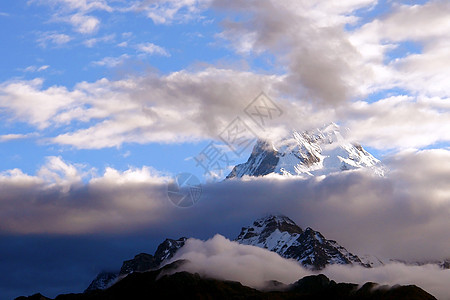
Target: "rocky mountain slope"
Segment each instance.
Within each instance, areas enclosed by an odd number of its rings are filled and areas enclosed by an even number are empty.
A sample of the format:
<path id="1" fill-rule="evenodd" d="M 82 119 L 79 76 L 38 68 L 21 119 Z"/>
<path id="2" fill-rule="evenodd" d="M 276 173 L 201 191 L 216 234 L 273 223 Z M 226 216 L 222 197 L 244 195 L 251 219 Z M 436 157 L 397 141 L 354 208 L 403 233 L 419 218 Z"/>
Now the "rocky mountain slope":
<path id="1" fill-rule="evenodd" d="M 256 220 L 252 225 L 242 228 L 241 232 L 235 240 L 242 244 L 255 246 L 267 249 L 277 253 L 282 257 L 295 259 L 300 262 L 303 266 L 313 269 L 321 269 L 330 264 L 355 264 L 370 267 L 370 265 L 363 263 L 359 257 L 351 253 L 341 246 L 334 240 L 327 240 L 321 233 L 310 228 L 302 229 L 289 218 L 281 215 L 270 215 L 263 218 Z"/>
<path id="2" fill-rule="evenodd" d="M 385 169 L 379 160 L 374 157 L 364 149 L 361 145 L 353 143 L 345 139 L 339 126 L 333 123 L 323 128 L 308 132 L 300 132 L 294 131 L 288 136 L 277 141 L 272 141 L 258 140 L 247 162 L 235 166 L 227 178 L 239 178 L 245 176 L 264 176 L 273 173 L 288 176 L 311 176 L 326 175 L 335 172 L 362 168 L 369 169 L 379 176 L 384 176 Z"/>
<path id="3" fill-rule="evenodd" d="M 330 264 L 352 264 L 361 265 L 365 267 L 370 267 L 371 263 L 366 260 L 361 260 L 358 256 L 351 253 L 341 246 L 336 241 L 326 239 L 321 233 L 308 227 L 304 230 L 287 217 L 280 215 L 269 215 L 254 221 L 251 226 L 243 227 L 241 232 L 235 241 L 242 244 L 255 246 L 267 249 L 277 253 L 282 257 L 295 259 L 305 267 L 316 270 L 322 269 Z M 177 240 L 167 239 L 159 245 L 154 255 L 143 253 L 137 255 L 131 260 L 124 261 L 119 272 L 102 272 L 94 279 L 86 290 L 86 292 L 107 288 L 127 275 L 136 272 L 142 272 L 158 268 L 165 261 L 173 257 L 177 250 L 184 245 L 186 238 L 183 237 Z"/>
<path id="4" fill-rule="evenodd" d="M 101 300 L 106 299 L 110 300 L 129 299 L 137 300 L 144 299 L 304 299 L 331 300 L 335 299 L 346 300 L 354 299 L 365 300 L 386 300 L 390 299 L 403 300 L 434 300 L 437 299 L 417 286 L 379 286 L 374 283 L 367 283 L 361 286 L 349 283 L 336 283 L 323 275 L 307 276 L 290 285 L 286 285 L 283 289 L 261 291 L 245 286 L 238 282 L 228 281 L 203 277 L 198 274 L 175 271 L 184 261 L 177 261 L 158 270 L 132 273 L 107 289 L 78 294 L 59 295 L 56 300 Z M 51 300 L 39 294 L 28 297 L 20 297 L 15 300 Z M 173 275 L 163 275 L 168 273 Z"/>
<path id="5" fill-rule="evenodd" d="M 305 267 L 314 270 L 319 270 L 333 264 L 360 265 L 367 268 L 380 266 L 386 263 L 395 262 L 418 265 L 429 263 L 436 264 L 445 269 L 450 269 L 449 260 L 420 263 L 411 263 L 395 260 L 383 260 L 371 255 L 359 256 L 353 254 L 333 240 L 326 239 L 321 233 L 310 228 L 302 229 L 293 221 L 284 215 L 269 215 L 255 221 L 249 226 L 243 227 L 239 235 L 234 241 L 243 244 L 264 248 L 277 253 L 282 257 L 296 260 Z M 105 289 L 130 274 L 137 272 L 142 272 L 156 269 L 173 256 L 187 242 L 184 237 L 177 240 L 167 239 L 159 245 L 154 255 L 143 253 L 137 255 L 131 260 L 124 261 L 120 270 L 116 272 L 102 272 L 95 278 L 86 290 L 86 292 Z"/>
<path id="6" fill-rule="evenodd" d="M 123 277 L 134 272 L 142 272 L 158 268 L 162 262 L 173 257 L 177 250 L 184 245 L 187 238 L 183 237 L 177 240 L 167 239 L 159 245 L 154 255 L 152 255 L 145 253 L 140 253 L 130 260 L 124 261 L 119 272 L 101 272 L 91 283 L 85 292 L 93 291 L 94 290 L 107 288 Z"/>

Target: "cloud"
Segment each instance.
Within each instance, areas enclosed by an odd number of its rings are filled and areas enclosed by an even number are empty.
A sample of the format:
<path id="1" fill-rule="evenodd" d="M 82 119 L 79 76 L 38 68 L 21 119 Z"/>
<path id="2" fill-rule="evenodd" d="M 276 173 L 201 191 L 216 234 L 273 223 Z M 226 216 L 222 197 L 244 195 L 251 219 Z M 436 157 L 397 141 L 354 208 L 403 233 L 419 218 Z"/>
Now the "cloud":
<path id="1" fill-rule="evenodd" d="M 82 34 L 92 34 L 98 31 L 102 20 L 93 13 L 102 12 L 115 13 L 142 12 L 156 24 L 170 24 L 175 21 L 178 22 L 186 22 L 195 19 L 201 19 L 200 13 L 206 9 L 211 0 L 159 0 L 157 1 L 145 0 L 129 2 L 120 1 L 88 0 L 79 1 L 71 0 L 52 0 L 48 1 L 40 0 L 30 0 L 28 3 L 48 6 L 55 12 L 52 18 L 52 21 L 72 24 L 73 30 Z"/>
<path id="2" fill-rule="evenodd" d="M 95 10 L 101 10 L 110 11 L 112 10 L 105 0 L 80 0 L 82 1 L 76 0 L 49 0 L 51 1 L 43 0 L 30 0 L 29 3 L 37 3 L 41 5 L 48 5 L 53 7 L 57 7 L 63 10 L 78 10 L 83 12 L 87 12 Z"/>
<path id="3" fill-rule="evenodd" d="M 101 0 L 85 0 L 81 1 L 67 0 L 53 0 L 49 1 L 37 0 L 32 0 L 27 3 L 31 4 L 35 3 L 42 5 L 50 6 L 55 12 L 51 19 L 54 22 L 60 22 L 72 24 L 74 30 L 82 34 L 91 34 L 98 31 L 101 22 L 99 18 L 89 14 L 95 11 L 101 11 L 112 12 L 114 9 L 108 5 L 107 1 Z"/>
<path id="4" fill-rule="evenodd" d="M 52 86 L 43 90 L 43 81 L 39 79 L 28 81 L 13 81 L 0 84 L 0 104 L 9 114 L 8 119 L 27 122 L 41 130 L 50 126 L 58 127 L 77 121 L 90 122 L 87 128 L 63 132 L 55 137 L 46 137 L 50 142 L 82 148 L 94 148 L 117 147 L 126 143 L 144 143 L 155 142 L 170 143 L 184 141 L 189 142 L 212 138 L 216 139 L 229 123 L 238 116 L 245 118 L 244 109 L 261 91 L 266 91 L 283 110 L 283 116 L 273 120 L 262 134 L 255 125 L 252 130 L 269 139 L 268 132 L 277 138 L 288 129 L 305 130 L 322 126 L 332 120 L 342 120 L 341 125 L 350 128 L 350 138 L 364 145 L 380 149 L 401 149 L 425 147 L 437 143 L 450 141 L 449 107 L 447 99 L 436 97 L 393 96 L 371 103 L 359 101 L 337 108 L 317 108 L 314 104 L 298 102 L 291 98 L 278 97 L 286 76 L 259 75 L 252 72 L 229 69 L 219 69 L 210 67 L 193 72 L 181 71 L 162 76 L 153 74 L 113 81 L 102 79 L 95 82 L 81 82 L 71 90 L 61 86 Z M 129 58 L 128 53 L 117 57 L 106 57 L 91 64 L 100 66 L 117 67 Z M 246 119 L 249 124 L 253 124 L 251 120 Z"/>
<path id="5" fill-rule="evenodd" d="M 365 145 L 380 149 L 403 149 L 424 147 L 435 144 L 439 142 L 450 142 L 450 107 L 448 99 L 442 99 L 438 97 L 415 97 L 404 95 L 400 96 L 394 96 L 371 103 L 360 101 L 354 103 L 350 106 L 336 113 L 338 119 L 342 118 L 344 120 L 343 125 L 350 128 L 350 134 L 355 141 Z"/>
<path id="6" fill-rule="evenodd" d="M 381 285 L 388 285 L 392 286 L 396 284 L 405 285 L 413 284 L 420 287 L 438 299 L 450 299 L 450 289 L 447 284 L 450 279 L 450 270 L 443 270 L 435 265 L 411 266 L 398 263 L 392 263 L 384 266 L 369 269 L 357 266 L 353 267 L 337 266 L 331 266 L 324 270 L 325 275 L 335 280 L 342 282 L 349 282 L 361 284 L 368 282 L 376 282 Z"/>
<path id="7" fill-rule="evenodd" d="M 98 29 L 100 24 L 100 20 L 94 17 L 80 14 L 75 14 L 70 17 L 69 21 L 75 28 L 75 30 L 83 34 L 90 34 L 96 32 Z"/>
<path id="8" fill-rule="evenodd" d="M 128 59 L 131 57 L 127 54 L 123 54 L 118 57 L 106 57 L 98 61 L 95 61 L 91 63 L 98 66 L 105 66 L 111 68 L 121 65 Z"/>
<path id="9" fill-rule="evenodd" d="M 155 54 L 163 56 L 169 57 L 170 55 L 165 49 L 159 46 L 152 43 L 144 43 L 142 44 L 138 44 L 136 47 L 138 51 L 148 54 L 152 55 Z"/>
<path id="10" fill-rule="evenodd" d="M 128 231 L 132 228 L 139 229 L 139 224 L 156 224 L 159 217 L 147 213 L 160 211 L 161 216 L 166 206 L 165 183 L 170 179 L 160 173 L 148 167 L 134 168 L 124 171 L 119 171 L 109 167 L 98 177 L 92 169 L 86 170 L 86 166 L 67 163 L 59 157 L 48 157 L 46 164 L 42 166 L 34 176 L 26 174 L 17 168 L 0 173 L 0 185 L 4 191 L 0 200 L 0 204 L 2 208 L 0 226 L 2 234 L 6 232 L 37 234 L 41 233 L 78 234 L 114 229 L 120 231 Z M 129 218 L 131 214 L 137 223 L 131 222 Z"/>
<path id="11" fill-rule="evenodd" d="M 29 138 L 36 135 L 35 133 L 32 133 L 28 134 L 10 134 L 0 135 L 0 142 L 7 142 L 15 140 L 24 139 Z"/>
<path id="12" fill-rule="evenodd" d="M 229 237 L 236 237 L 241 227 L 267 213 L 282 213 L 290 217 L 304 228 L 308 226 L 320 231 L 328 238 L 336 240 L 350 251 L 359 254 L 372 254 L 386 259 L 423 260 L 442 259 L 448 257 L 450 236 L 448 230 L 448 215 L 450 211 L 450 192 L 446 180 L 450 173 L 450 150 L 426 150 L 417 152 L 405 152 L 394 156 L 387 162 L 392 171 L 384 179 L 361 171 L 348 171 L 323 177 L 306 179 L 252 178 L 243 181 L 231 180 L 219 183 L 203 185 L 203 194 L 199 202 L 190 209 L 180 209 L 172 205 L 167 196 L 168 176 L 146 167 L 121 171 L 108 168 L 100 176 L 85 166 L 67 164 L 59 158 L 52 158 L 33 176 L 16 169 L 4 172 L 0 178 L 3 193 L 0 197 L 0 226 L 2 232 L 19 234 L 36 233 L 70 234 L 124 232 L 147 230 L 163 231 L 166 235 L 209 236 L 219 233 Z M 203 226 L 211 222 L 214 226 Z"/>
<path id="13" fill-rule="evenodd" d="M 61 46 L 70 42 L 73 38 L 66 34 L 51 32 L 43 32 L 45 33 L 41 33 L 37 40 L 38 44 L 42 47 L 45 48 L 50 43 L 54 44 L 56 46 Z"/>
<path id="14" fill-rule="evenodd" d="M 111 35 L 106 35 L 102 37 L 96 38 L 92 38 L 84 41 L 83 44 L 90 48 L 101 42 L 105 42 L 103 43 L 114 41 L 115 37 L 115 34 L 109 34 Z"/>
<path id="15" fill-rule="evenodd" d="M 295 261 L 285 259 L 273 252 L 257 247 L 239 244 L 231 241 L 220 235 L 216 235 L 212 238 L 204 242 L 196 239 L 188 239 L 186 243 L 168 263 L 181 259 L 190 261 L 175 271 L 185 270 L 194 273 L 198 273 L 205 276 L 226 280 L 238 281 L 245 285 L 256 288 L 263 288 L 267 285 L 267 281 L 276 280 L 288 284 L 292 283 L 303 277 L 312 274 Z"/>
<path id="16" fill-rule="evenodd" d="M 12 120 L 26 121 L 40 129 L 48 127 L 52 122 L 59 123 L 64 123 L 65 116 L 78 113 L 80 109 L 77 103 L 77 99 L 79 99 L 83 94 L 77 91 L 71 92 L 64 87 L 53 86 L 45 90 L 40 89 L 43 83 L 43 79 L 35 79 L 30 81 L 17 81 L 7 82 L 0 84 L 1 95 L 0 96 L 0 106 L 9 113 L 8 117 Z"/>
<path id="17" fill-rule="evenodd" d="M 40 72 L 46 70 L 51 66 L 47 65 L 43 65 L 39 67 L 37 66 L 31 65 L 33 66 L 29 66 L 22 70 L 25 72 Z"/>
<path id="18" fill-rule="evenodd" d="M 9 112 L 9 119 L 24 121 L 41 129 L 51 126 L 59 127 L 75 121 L 92 122 L 90 127 L 60 134 L 51 141 L 55 143 L 83 148 L 97 149 L 107 147 L 117 147 L 124 143 L 175 142 L 199 140 L 217 136 L 236 116 L 240 115 L 251 100 L 263 90 L 269 91 L 281 79 L 277 76 L 263 75 L 256 75 L 250 72 L 225 69 L 208 68 L 196 72 L 178 71 L 162 77 L 152 74 L 115 81 L 102 79 L 94 83 L 81 82 L 71 91 L 59 86 L 53 86 L 42 90 L 43 80 L 5 82 L 0 87 L 0 106 Z M 101 63 L 116 63 L 109 60 Z"/>
<path id="19" fill-rule="evenodd" d="M 186 259 L 187 263 L 180 266 L 176 271 L 186 271 L 217 279 L 238 281 L 247 286 L 260 289 L 266 287 L 269 280 L 276 280 L 287 284 L 291 284 L 305 276 L 319 274 L 302 268 L 298 262 L 282 258 L 278 254 L 254 246 L 242 245 L 231 241 L 220 235 L 217 235 L 206 241 L 188 239 L 185 246 L 181 248 L 171 260 Z M 338 282 L 345 282 L 361 284 L 368 282 L 375 282 L 381 285 L 393 286 L 398 284 L 405 285 L 415 284 L 440 299 L 450 299 L 450 289 L 448 285 L 450 278 L 450 270 L 443 270 L 436 266 L 431 265 L 419 266 L 409 266 L 398 263 L 394 263 L 369 269 L 357 266 L 332 265 L 319 272 Z"/>
<path id="20" fill-rule="evenodd" d="M 228 9 L 231 15 L 246 16 L 245 18 L 228 19 L 223 22 L 224 31 L 219 35 L 223 38 L 230 41 L 237 52 L 246 53 L 262 54 L 269 52 L 277 57 L 277 62 L 284 66 L 288 76 L 285 87 L 298 99 L 305 99 L 324 104 L 337 105 L 360 95 L 364 91 L 360 91 L 365 80 L 371 76 L 370 71 L 362 64 L 358 50 L 349 41 L 343 26 L 351 21 L 352 14 L 355 10 L 375 3 L 375 1 L 346 1 L 341 5 L 326 4 L 315 1 L 285 1 L 281 4 L 274 1 L 215 1 L 212 6 L 218 9 Z"/>
<path id="21" fill-rule="evenodd" d="M 431 1 L 422 5 L 393 5 L 392 9 L 368 22 L 358 16 L 357 10 L 371 10 L 377 5 L 376 1 L 345 1 L 339 4 L 310 1 L 284 1 L 282 5 L 271 1 L 257 2 L 231 1 L 214 1 L 212 8 L 226 11 L 230 17 L 222 22 L 223 30 L 219 37 L 227 39 L 238 53 L 257 55 L 273 54 L 286 71 L 283 92 L 288 92 L 293 102 L 312 104 L 314 112 L 325 109 L 321 104 L 331 105 L 335 110 L 316 117 L 326 122 L 326 118 L 334 117 L 354 130 L 356 139 L 373 147 L 384 149 L 394 148 L 423 147 L 439 142 L 447 142 L 449 138 L 447 121 L 449 109 L 446 104 L 449 90 L 448 85 L 447 58 L 444 54 L 448 52 L 448 3 L 444 1 Z M 396 60 L 389 60 L 389 52 L 408 42 L 416 44 L 420 53 L 404 51 Z M 401 90 L 396 98 L 382 97 L 384 92 L 396 88 Z M 287 127 L 296 128 L 298 122 L 289 118 Z M 372 94 L 370 100 L 352 102 L 348 100 L 363 99 Z"/>
<path id="22" fill-rule="evenodd" d="M 37 176 L 39 179 L 46 183 L 45 187 L 48 188 L 56 187 L 60 188 L 63 194 L 69 192 L 71 186 L 81 184 L 82 180 L 82 176 L 80 173 L 80 169 L 73 165 L 68 164 L 61 159 L 61 157 L 48 157 L 45 165 L 38 171 Z"/>
<path id="23" fill-rule="evenodd" d="M 195 19 L 200 18 L 200 13 L 207 8 L 211 0 L 163 0 L 157 1 L 146 0 L 142 1 L 139 1 L 130 8 L 135 11 L 142 12 L 156 24 L 170 24 L 173 22 L 184 22 Z"/>
<path id="24" fill-rule="evenodd" d="M 431 97 L 435 96 L 448 97 L 449 93 L 446 83 L 449 77 L 448 59 L 444 55 L 448 50 L 449 27 L 450 23 L 447 17 L 450 10 L 449 4 L 444 1 L 429 1 L 422 5 L 394 5 L 394 9 L 384 16 L 365 24 L 351 33 L 350 41 L 359 51 L 366 62 L 374 71 L 374 75 L 371 90 L 386 89 L 398 87 L 417 94 Z M 392 60 L 386 59 L 389 50 L 394 49 L 404 42 L 412 42 L 418 45 L 420 49 L 420 53 L 405 53 L 399 58 Z"/>

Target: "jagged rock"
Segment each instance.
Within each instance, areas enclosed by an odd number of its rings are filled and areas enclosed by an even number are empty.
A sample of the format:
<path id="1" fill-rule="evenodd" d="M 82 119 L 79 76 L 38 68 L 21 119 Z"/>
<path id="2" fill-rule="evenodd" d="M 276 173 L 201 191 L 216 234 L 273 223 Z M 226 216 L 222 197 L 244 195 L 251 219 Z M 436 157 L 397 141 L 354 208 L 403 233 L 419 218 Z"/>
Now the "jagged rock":
<path id="1" fill-rule="evenodd" d="M 36 294 L 35 294 L 31 296 L 26 297 L 24 296 L 18 297 L 14 300 L 51 300 L 51 299 L 44 296 L 39 293 L 38 293 Z"/>
<path id="2" fill-rule="evenodd" d="M 155 261 L 155 259 L 152 255 L 145 253 L 140 253 L 130 260 L 124 261 L 120 271 L 118 275 L 122 276 L 135 272 L 140 272 L 147 271 L 153 268 L 155 268 L 159 266 L 159 262 Z"/>
<path id="3" fill-rule="evenodd" d="M 245 286 L 238 282 L 203 277 L 198 274 L 193 274 L 186 272 L 175 272 L 182 262 L 177 261 L 160 269 L 146 272 L 136 272 L 131 274 L 107 289 L 90 293 L 59 295 L 56 300 L 114 300 L 131 299 L 135 300 L 154 299 L 256 299 L 286 299 L 345 300 L 388 300 L 392 299 L 401 300 L 437 300 L 433 296 L 416 286 L 398 286 L 390 287 L 384 286 L 380 289 L 376 283 L 367 283 L 360 287 L 356 284 L 346 283 L 337 283 L 322 275 L 307 276 L 293 284 L 284 286 L 283 291 L 263 291 Z M 23 297 L 19 300 L 26 299 L 35 299 Z M 171 275 L 163 275 L 169 271 Z M 275 285 L 282 285 L 280 282 Z"/>
<path id="4" fill-rule="evenodd" d="M 115 282 L 118 277 L 118 276 L 117 272 L 102 272 L 97 275 L 97 276 L 91 283 L 85 291 L 86 292 L 94 291 L 95 290 L 108 288 L 110 286 Z"/>
<path id="5" fill-rule="evenodd" d="M 130 260 L 124 261 L 119 272 L 102 272 L 93 280 L 85 292 L 104 289 L 114 284 L 117 280 L 135 272 L 142 272 L 158 268 L 162 263 L 164 261 L 173 257 L 177 250 L 183 246 L 187 238 L 183 237 L 177 240 L 167 239 L 159 245 L 154 255 L 152 255 L 145 253 L 140 253 Z"/>
<path id="6" fill-rule="evenodd" d="M 303 230 L 288 217 L 279 215 L 271 215 L 257 220 L 250 226 L 242 228 L 241 232 L 235 241 L 243 244 L 261 247 L 277 253 L 282 257 L 295 259 L 308 268 L 317 269 L 321 269 L 330 264 L 352 264 L 361 265 L 367 267 L 371 267 L 362 262 L 359 257 L 351 253 L 341 246 L 334 240 L 327 240 L 321 233 L 310 228 Z"/>
<path id="7" fill-rule="evenodd" d="M 339 126 L 333 123 L 321 129 L 317 129 L 311 132 L 301 132 L 293 131 L 291 135 L 276 141 L 272 141 L 258 140 L 254 147 L 252 152 L 246 163 L 240 164 L 235 166 L 227 178 L 239 178 L 245 176 L 264 176 L 273 173 L 288 176 L 307 176 L 326 175 L 335 172 L 363 168 L 370 169 L 376 174 L 383 176 L 385 172 L 385 167 L 374 157 L 369 153 L 360 145 L 346 140 L 341 133 Z"/>

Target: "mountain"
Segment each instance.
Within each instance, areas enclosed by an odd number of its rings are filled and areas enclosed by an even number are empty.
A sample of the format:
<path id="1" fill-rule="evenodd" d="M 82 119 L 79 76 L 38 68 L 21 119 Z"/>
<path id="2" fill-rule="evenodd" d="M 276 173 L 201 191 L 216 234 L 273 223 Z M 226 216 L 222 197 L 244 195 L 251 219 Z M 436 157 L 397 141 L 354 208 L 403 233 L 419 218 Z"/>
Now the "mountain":
<path id="1" fill-rule="evenodd" d="M 156 254 L 152 255 L 145 253 L 140 253 L 130 260 L 124 261 L 119 272 L 100 272 L 85 291 L 86 292 L 97 290 L 102 290 L 114 284 L 115 282 L 131 273 L 138 272 L 142 272 L 158 268 L 162 262 L 173 257 L 177 250 L 184 245 L 187 238 L 183 237 L 177 240 L 167 239 L 157 247 Z"/>
<path id="2" fill-rule="evenodd" d="M 255 246 L 273 251 L 285 258 L 295 259 L 306 268 L 320 270 L 331 264 L 361 265 L 368 268 L 382 265 L 394 261 L 390 260 L 384 261 L 374 256 L 367 255 L 359 257 L 353 254 L 333 240 L 326 239 L 321 233 L 310 228 L 302 229 L 293 221 L 284 215 L 269 215 L 254 221 L 251 226 L 243 227 L 239 235 L 234 241 L 242 244 Z M 172 258 L 179 249 L 184 246 L 187 239 L 184 237 L 177 240 L 167 239 L 159 245 L 154 255 L 143 253 L 137 255 L 132 259 L 123 262 L 121 269 L 117 272 L 102 272 L 94 279 L 85 292 L 89 292 L 106 289 L 130 274 L 154 270 L 160 266 L 168 259 Z M 449 268 L 449 260 L 441 262 L 431 262 L 439 265 L 443 268 Z"/>
<path id="3" fill-rule="evenodd" d="M 321 233 L 310 228 L 302 229 L 289 218 L 281 215 L 269 215 L 253 222 L 251 226 L 243 227 L 239 236 L 234 240 L 242 244 L 255 246 L 267 249 L 277 253 L 282 257 L 295 259 L 304 266 L 311 269 L 319 270 L 330 264 L 354 264 L 369 267 L 374 265 L 366 259 L 363 261 L 357 256 L 351 253 L 341 246 L 334 240 L 327 240 Z M 186 238 L 184 237 L 177 240 L 167 239 L 159 245 L 154 255 L 144 253 L 140 253 L 130 260 L 124 261 L 119 272 L 102 272 L 93 280 L 85 292 L 105 289 L 129 274 L 136 272 L 142 272 L 158 268 L 165 261 L 173 257 L 176 252 L 185 244 Z"/>
<path id="4" fill-rule="evenodd" d="M 374 283 L 367 283 L 361 286 L 349 283 L 337 283 L 323 275 L 307 276 L 290 285 L 286 285 L 283 290 L 275 290 L 261 291 L 245 286 L 238 282 L 203 277 L 198 274 L 176 271 L 186 261 L 177 261 L 158 270 L 132 273 L 105 290 L 98 290 L 86 293 L 59 295 L 56 300 L 114 300 L 131 299 L 135 300 L 146 299 L 298 299 L 357 300 L 386 300 L 390 299 L 403 300 L 433 300 L 437 299 L 415 285 L 401 286 L 397 285 L 393 287 L 379 286 Z M 39 294 L 28 297 L 20 297 L 15 300 L 51 300 Z"/>
<path id="5" fill-rule="evenodd" d="M 119 274 L 116 272 L 102 272 L 97 275 L 97 276 L 90 284 L 86 290 L 87 291 L 91 291 L 99 289 L 105 289 L 112 285 L 118 278 Z"/>
<path id="6" fill-rule="evenodd" d="M 288 176 L 311 176 L 326 175 L 333 172 L 364 168 L 369 169 L 379 176 L 384 176 L 385 170 L 380 161 L 367 152 L 361 145 L 349 142 L 344 137 L 339 126 L 333 123 L 323 128 L 304 132 L 294 131 L 288 136 L 277 141 L 258 140 L 256 143 L 250 156 L 246 162 L 235 166 L 227 178 L 240 178 L 244 176 L 264 176 L 273 173 Z"/>
<path id="7" fill-rule="evenodd" d="M 288 217 L 280 215 L 271 215 L 254 221 L 252 225 L 242 228 L 241 232 L 235 241 L 242 244 L 255 246 L 267 249 L 277 253 L 282 257 L 295 259 L 300 262 L 303 266 L 313 269 L 323 269 L 326 265 L 333 264 L 354 264 L 366 267 L 370 267 L 370 265 L 363 263 L 359 257 L 351 253 L 341 246 L 334 240 L 327 240 L 321 233 L 310 228 L 303 230 Z"/>

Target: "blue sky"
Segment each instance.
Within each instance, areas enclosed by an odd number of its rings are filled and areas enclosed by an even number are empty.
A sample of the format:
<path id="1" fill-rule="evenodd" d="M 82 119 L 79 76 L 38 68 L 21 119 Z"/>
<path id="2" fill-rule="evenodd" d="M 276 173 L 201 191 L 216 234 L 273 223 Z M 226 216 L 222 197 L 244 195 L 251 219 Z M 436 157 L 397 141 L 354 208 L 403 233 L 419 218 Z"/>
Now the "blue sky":
<path id="1" fill-rule="evenodd" d="M 0 295 L 46 291 L 52 294 L 81 288 L 98 270 L 114 267 L 112 260 L 102 259 L 109 246 L 116 251 L 114 261 L 126 259 L 138 249 L 157 247 L 163 237 L 178 238 L 177 234 L 205 238 L 217 232 L 233 237 L 232 233 L 264 212 L 296 213 L 292 218 L 303 226 L 312 226 L 358 250 L 371 248 L 354 240 L 354 227 L 374 239 L 367 243 L 387 255 L 398 255 L 397 236 L 384 237 L 390 226 L 400 226 L 403 249 L 419 249 L 408 257 L 441 257 L 448 247 L 448 175 L 450 171 L 450 57 L 450 4 L 445 0 L 416 1 L 364 0 L 321 1 L 317 0 L 45 0 L 11 1 L 0 1 L 0 146 L 0 240 L 13 242 L 10 248 L 0 250 L 11 259 L 8 270 L 19 270 L 15 278 L 19 278 L 28 271 L 21 261 L 49 238 L 51 249 L 69 249 L 80 241 L 92 249 L 93 258 L 86 259 L 75 249 L 67 255 L 74 261 L 67 268 L 46 273 L 46 281 L 20 291 L 21 282 L 0 285 Z M 360 178 L 353 174 L 334 175 L 321 183 L 312 180 L 286 183 L 269 181 L 239 182 L 205 185 L 205 198 L 192 210 L 179 210 L 170 205 L 165 193 L 166 183 L 176 173 L 191 172 L 204 181 L 210 180 L 194 159 L 212 142 L 235 163 L 245 162 L 252 148 L 246 148 L 240 156 L 235 156 L 219 137 L 237 116 L 258 136 L 275 139 L 293 130 L 308 130 L 333 122 L 350 129 L 348 138 L 358 142 L 392 168 L 395 178 Z M 262 128 L 245 114 L 245 108 L 262 92 L 281 108 L 283 113 Z M 358 199 L 358 210 L 346 211 L 321 210 L 301 197 L 325 201 Z M 83 264 L 77 275 L 85 281 L 75 285 L 68 280 L 59 288 L 54 288 L 52 279 L 59 278 L 78 263 Z M 409 240 L 411 228 L 421 231 L 427 242 L 437 246 L 424 251 L 421 241 Z M 42 272 L 42 252 L 33 256 L 30 268 L 37 273 Z M 352 220 L 359 220 L 366 226 L 355 226 Z M 230 169 L 224 169 L 218 176 L 222 179 Z M 373 211 L 370 222 L 365 222 L 368 213 Z"/>

